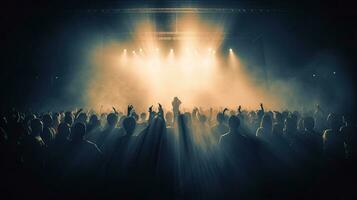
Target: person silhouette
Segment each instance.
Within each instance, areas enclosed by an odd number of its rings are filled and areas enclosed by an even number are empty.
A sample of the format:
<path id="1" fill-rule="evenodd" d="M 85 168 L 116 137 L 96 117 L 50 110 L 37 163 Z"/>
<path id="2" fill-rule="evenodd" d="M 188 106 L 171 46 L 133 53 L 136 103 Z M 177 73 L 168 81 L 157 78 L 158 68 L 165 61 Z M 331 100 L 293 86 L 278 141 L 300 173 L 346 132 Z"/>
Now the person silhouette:
<path id="1" fill-rule="evenodd" d="M 349 114 L 347 114 L 343 116 L 343 126 L 341 126 L 340 131 L 345 141 L 346 147 L 347 156 L 353 163 L 357 158 L 357 134 L 355 134 L 356 130 L 356 126 L 354 125 L 352 121 L 352 116 Z"/>
<path id="2" fill-rule="evenodd" d="M 323 149 L 322 134 L 317 132 L 314 130 L 315 122 L 314 118 L 312 117 L 304 117 L 303 120 L 304 131 L 302 134 L 303 144 L 303 148 L 306 152 L 305 156 L 307 157 L 308 162 L 313 163 L 311 162 L 315 163 L 321 160 L 322 156 Z"/>
<path id="3" fill-rule="evenodd" d="M 328 115 L 327 122 L 328 126 L 329 124 L 329 128 L 324 131 L 323 136 L 323 145 L 324 153 L 327 159 L 331 161 L 339 161 L 345 158 L 345 154 L 344 143 L 343 137 L 339 130 L 340 128 L 340 122 L 337 115 L 331 113 Z"/>
<path id="4" fill-rule="evenodd" d="M 72 126 L 74 120 L 74 116 L 73 116 L 72 112 L 68 111 L 65 113 L 64 120 L 64 122 L 68 124 L 70 126 Z"/>
<path id="5" fill-rule="evenodd" d="M 95 143 L 89 141 L 84 139 L 84 137 L 86 134 L 86 128 L 84 124 L 79 122 L 80 123 L 75 123 L 71 130 L 71 140 L 68 146 L 68 154 L 67 152 L 68 159 L 68 167 L 69 173 L 74 176 L 91 176 L 91 173 L 95 173 L 100 163 L 102 155 L 101 151 Z"/>
<path id="6" fill-rule="evenodd" d="M 247 195 L 250 188 L 257 188 L 256 181 L 261 173 L 259 169 L 260 166 L 259 161 L 260 160 L 259 155 L 257 152 L 261 151 L 256 139 L 251 138 L 240 132 L 240 119 L 234 115 L 229 118 L 228 122 L 229 126 L 229 132 L 221 136 L 219 141 L 219 145 L 222 155 L 224 159 L 225 167 L 226 172 L 224 174 L 226 182 L 225 187 L 229 196 L 233 195 L 234 197 Z"/>
<path id="7" fill-rule="evenodd" d="M 101 121 L 99 120 L 97 115 L 96 114 L 92 114 L 89 119 L 89 121 L 87 127 L 87 132 L 90 133 L 99 131 L 101 125 Z"/>
<path id="8" fill-rule="evenodd" d="M 42 138 L 41 139 L 41 135 L 43 131 L 43 124 L 41 120 L 37 118 L 32 120 L 31 121 L 30 126 L 31 130 L 30 135 L 25 136 L 24 143 L 23 160 L 25 167 L 31 171 L 30 173 L 40 173 L 43 169 L 45 163 L 46 151 L 46 145 Z"/>
<path id="9" fill-rule="evenodd" d="M 43 131 L 41 135 L 41 137 L 44 141 L 47 146 L 51 146 L 53 143 L 55 138 L 56 132 L 54 128 L 53 127 L 53 120 L 51 115 L 50 114 L 46 114 L 42 117 L 43 123 Z"/>
<path id="10" fill-rule="evenodd" d="M 217 113 L 216 118 L 217 124 L 211 128 L 211 131 L 214 137 L 215 139 L 216 137 L 217 143 L 218 143 L 221 136 L 229 131 L 229 130 L 228 126 L 224 123 L 224 118 L 225 118 L 223 113 L 222 112 L 218 112 L 220 113 Z"/>
<path id="11" fill-rule="evenodd" d="M 136 140 L 136 136 L 133 136 L 135 130 L 136 124 L 136 120 L 132 117 L 125 117 L 123 120 L 123 128 L 125 132 L 124 136 L 118 138 L 114 145 L 113 153 L 110 156 L 108 163 L 108 177 L 113 176 L 113 178 L 118 178 L 118 176 L 125 179 L 129 177 L 130 169 L 132 167 L 136 145 L 135 144 Z"/>
<path id="12" fill-rule="evenodd" d="M 49 148 L 49 169 L 53 174 L 55 176 L 59 177 L 63 172 L 62 166 L 63 162 L 63 158 L 65 158 L 69 147 L 69 142 L 70 144 L 69 138 L 71 134 L 71 129 L 70 127 L 67 123 L 63 122 L 59 124 L 57 133 L 55 139 L 53 143 Z"/>
<path id="13" fill-rule="evenodd" d="M 99 135 L 95 141 L 96 144 L 102 149 L 105 144 L 106 140 L 111 139 L 107 137 L 115 137 L 118 133 L 119 135 L 120 130 L 116 127 L 119 119 L 117 114 L 115 113 L 111 113 L 107 115 L 107 124 L 103 131 L 99 133 Z"/>
<path id="14" fill-rule="evenodd" d="M 270 115 L 266 114 L 264 114 L 262 118 L 260 127 L 258 128 L 256 132 L 256 136 L 264 141 L 269 142 L 270 142 L 272 135 L 272 119 Z"/>

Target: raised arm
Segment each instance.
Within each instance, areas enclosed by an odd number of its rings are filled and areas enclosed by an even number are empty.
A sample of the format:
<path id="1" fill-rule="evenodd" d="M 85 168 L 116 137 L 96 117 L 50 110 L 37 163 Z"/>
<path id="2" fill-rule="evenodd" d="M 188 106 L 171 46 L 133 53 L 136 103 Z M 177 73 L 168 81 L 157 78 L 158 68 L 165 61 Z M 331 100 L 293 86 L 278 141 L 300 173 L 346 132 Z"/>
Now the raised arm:
<path id="1" fill-rule="evenodd" d="M 127 112 L 127 116 L 130 116 L 134 108 L 133 105 L 128 105 Z"/>
<path id="2" fill-rule="evenodd" d="M 149 125 L 150 123 L 154 117 L 155 116 L 155 112 L 153 110 L 153 106 L 154 105 L 150 106 L 148 110 L 149 114 L 149 121 L 148 119 Z"/>
<path id="3" fill-rule="evenodd" d="M 119 114 L 114 106 L 112 108 L 114 112 L 114 113 L 118 115 Z"/>
<path id="4" fill-rule="evenodd" d="M 260 103 L 260 107 L 262 112 L 264 113 L 265 112 L 264 109 L 263 105 L 264 104 Z"/>
<path id="5" fill-rule="evenodd" d="M 241 109 L 241 105 L 239 105 L 238 110 L 238 114 L 241 114 L 242 113 Z"/>
<path id="6" fill-rule="evenodd" d="M 74 118 L 74 119 L 78 119 L 77 118 L 79 115 L 83 110 L 82 108 L 80 109 L 75 113 Z"/>
<path id="7" fill-rule="evenodd" d="M 159 102 L 158 104 L 158 116 L 162 118 L 163 120 L 164 118 L 164 112 L 161 104 Z"/>

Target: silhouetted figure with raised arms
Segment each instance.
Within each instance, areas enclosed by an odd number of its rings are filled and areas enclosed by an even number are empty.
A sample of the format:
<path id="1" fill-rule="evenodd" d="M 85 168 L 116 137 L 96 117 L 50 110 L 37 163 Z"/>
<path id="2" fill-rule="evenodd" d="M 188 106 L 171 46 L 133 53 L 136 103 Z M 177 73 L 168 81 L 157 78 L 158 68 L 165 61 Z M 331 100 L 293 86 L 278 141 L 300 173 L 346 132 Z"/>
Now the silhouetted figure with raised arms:
<path id="1" fill-rule="evenodd" d="M 271 141 L 272 133 L 272 119 L 270 115 L 266 114 L 262 117 L 262 119 L 261 124 L 259 128 L 258 128 L 256 132 L 256 136 L 266 142 L 270 142 Z"/>

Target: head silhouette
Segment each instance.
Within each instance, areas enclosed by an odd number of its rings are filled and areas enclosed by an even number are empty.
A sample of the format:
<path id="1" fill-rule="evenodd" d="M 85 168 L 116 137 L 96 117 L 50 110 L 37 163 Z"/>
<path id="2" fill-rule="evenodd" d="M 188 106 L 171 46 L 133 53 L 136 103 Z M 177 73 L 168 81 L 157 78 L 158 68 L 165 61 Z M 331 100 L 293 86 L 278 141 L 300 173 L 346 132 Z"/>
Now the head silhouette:
<path id="1" fill-rule="evenodd" d="M 43 129 L 43 124 L 41 120 L 37 118 L 32 120 L 31 121 L 31 125 L 30 123 L 31 129 L 31 135 L 34 136 L 38 136 L 42 133 Z"/>
<path id="2" fill-rule="evenodd" d="M 118 115 L 114 113 L 110 113 L 107 117 L 107 122 L 109 126 L 114 127 L 115 127 L 118 121 Z"/>
<path id="3" fill-rule="evenodd" d="M 199 120 L 202 124 L 206 123 L 207 119 L 208 118 L 204 115 L 199 115 Z"/>
<path id="4" fill-rule="evenodd" d="M 228 124 L 231 131 L 232 132 L 237 132 L 238 130 L 240 125 L 240 121 L 238 117 L 234 115 L 232 117 L 231 115 L 228 121 Z"/>
<path id="5" fill-rule="evenodd" d="M 98 123 L 99 120 L 97 115 L 94 114 L 90 116 L 89 122 L 90 124 L 94 124 Z"/>
<path id="6" fill-rule="evenodd" d="M 220 124 L 224 122 L 224 114 L 222 112 L 218 112 L 220 113 L 217 113 L 216 118 L 217 122 Z"/>
<path id="7" fill-rule="evenodd" d="M 73 114 L 71 112 L 67 112 L 65 113 L 64 122 L 71 126 L 73 123 Z"/>
<path id="8" fill-rule="evenodd" d="M 143 111 L 140 115 L 140 119 L 141 121 L 145 121 L 147 116 L 148 115 L 144 112 Z"/>
<path id="9" fill-rule="evenodd" d="M 132 117 L 127 117 L 123 120 L 122 124 L 123 122 L 123 127 L 126 132 L 128 135 L 132 135 L 135 129 L 136 125 L 136 120 Z"/>
<path id="10" fill-rule="evenodd" d="M 267 130 L 272 130 L 272 120 L 271 115 L 268 114 L 264 114 L 262 118 L 260 126 L 266 129 Z"/>
<path id="11" fill-rule="evenodd" d="M 336 114 L 332 113 L 331 112 L 328 116 L 327 120 L 329 127 L 330 128 L 334 130 L 338 130 L 340 125 L 340 122 Z"/>
<path id="12" fill-rule="evenodd" d="M 87 122 L 87 118 L 88 118 L 87 114 L 82 112 L 82 113 L 79 114 L 77 120 L 77 122 L 80 122 L 86 124 Z"/>
<path id="13" fill-rule="evenodd" d="M 58 127 L 58 133 L 56 137 L 59 139 L 67 139 L 70 134 L 70 126 L 66 123 L 60 123 Z"/>
<path id="14" fill-rule="evenodd" d="M 169 111 L 169 112 L 166 113 L 165 118 L 167 122 L 171 123 L 173 120 L 173 113 Z"/>
<path id="15" fill-rule="evenodd" d="M 80 123 L 75 123 L 75 124 L 72 128 L 72 133 L 71 131 L 72 135 L 71 135 L 72 137 L 72 141 L 79 141 L 83 140 L 84 135 L 85 137 L 86 132 L 86 128 L 84 124 L 79 122 Z"/>
<path id="16" fill-rule="evenodd" d="M 275 122 L 279 124 L 283 124 L 283 115 L 279 112 L 275 112 L 274 114 Z"/>
<path id="17" fill-rule="evenodd" d="M 49 114 L 45 114 L 42 118 L 44 127 L 51 127 L 53 124 L 53 120 L 51 115 Z"/>

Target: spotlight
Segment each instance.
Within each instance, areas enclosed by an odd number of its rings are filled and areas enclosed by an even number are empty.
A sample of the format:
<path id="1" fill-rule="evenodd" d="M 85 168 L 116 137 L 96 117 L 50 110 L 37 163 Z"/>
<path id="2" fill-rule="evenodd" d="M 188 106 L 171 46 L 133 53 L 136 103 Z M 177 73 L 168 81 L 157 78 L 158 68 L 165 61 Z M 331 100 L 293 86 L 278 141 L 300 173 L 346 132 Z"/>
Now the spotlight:
<path id="1" fill-rule="evenodd" d="M 172 49 L 170 49 L 170 53 L 173 53 L 174 50 Z"/>
<path id="2" fill-rule="evenodd" d="M 133 50 L 132 53 L 135 54 L 136 54 L 135 50 Z"/>
<path id="3" fill-rule="evenodd" d="M 229 51 L 232 52 L 233 52 L 232 48 L 229 48 Z"/>
<path id="4" fill-rule="evenodd" d="M 123 50 L 125 54 L 127 51 L 127 49 L 126 49 Z"/>
<path id="5" fill-rule="evenodd" d="M 336 73 L 334 70 L 333 74 L 335 75 Z"/>
<path id="6" fill-rule="evenodd" d="M 142 52 L 143 51 L 140 47 L 139 51 Z"/>

